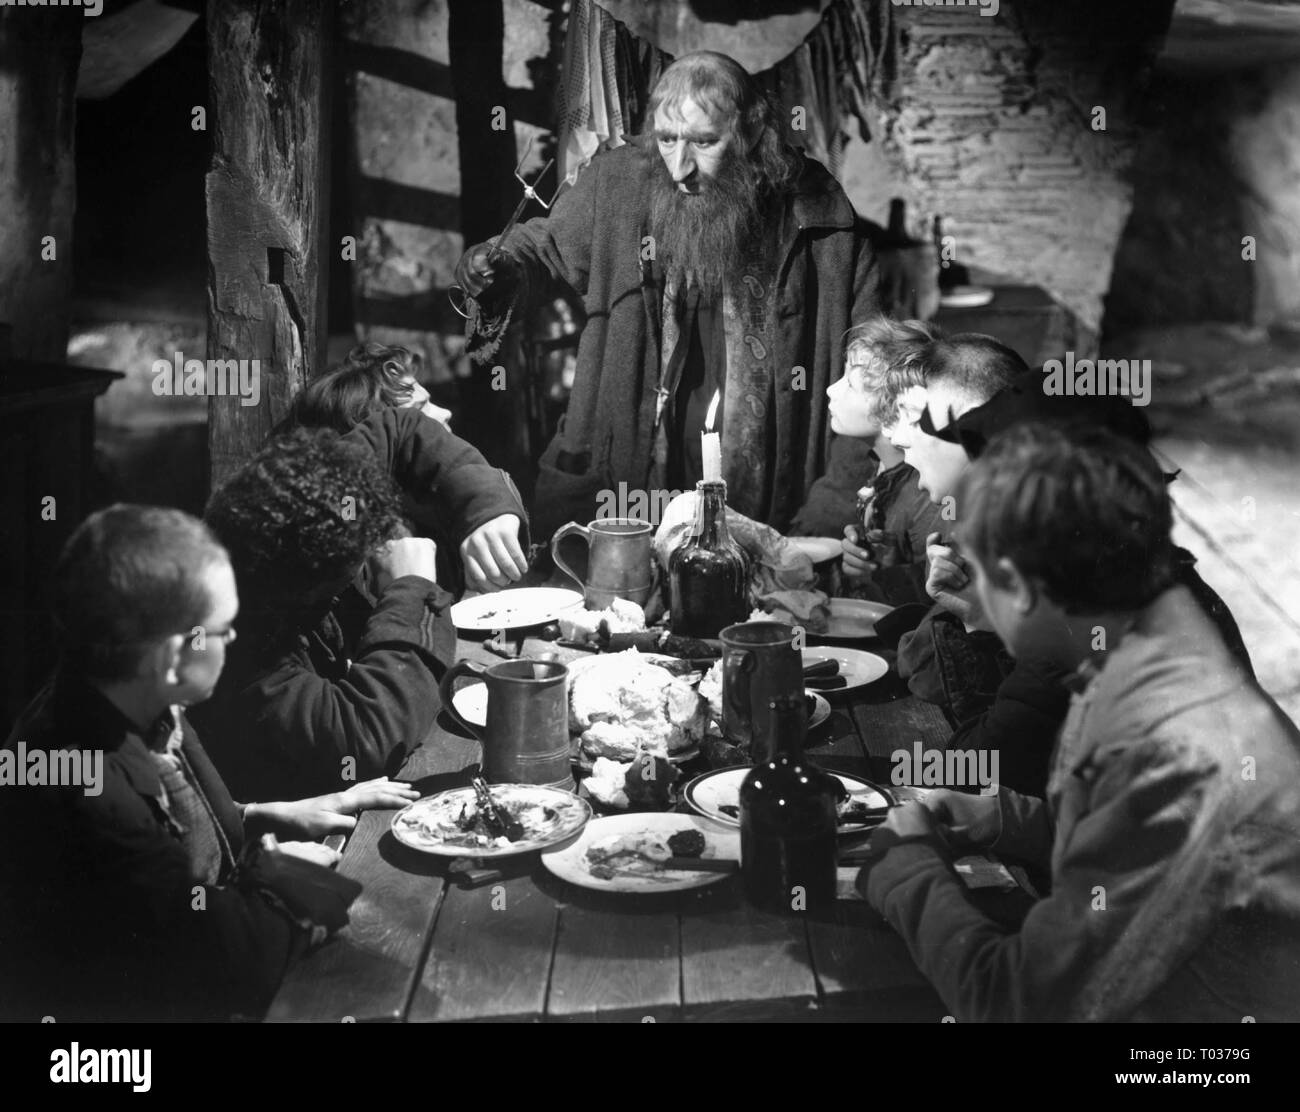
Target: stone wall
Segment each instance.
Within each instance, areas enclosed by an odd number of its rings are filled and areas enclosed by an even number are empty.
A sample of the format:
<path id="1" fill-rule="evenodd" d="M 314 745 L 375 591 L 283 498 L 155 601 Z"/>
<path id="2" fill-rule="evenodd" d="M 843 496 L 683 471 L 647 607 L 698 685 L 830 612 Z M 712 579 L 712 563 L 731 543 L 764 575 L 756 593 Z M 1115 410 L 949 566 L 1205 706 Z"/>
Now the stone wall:
<path id="1" fill-rule="evenodd" d="M 1116 254 L 1111 288 L 1106 300 L 1106 333 L 1112 337 L 1137 328 L 1199 321 L 1243 321 L 1249 319 L 1255 269 L 1241 258 L 1243 234 L 1239 185 L 1226 142 L 1243 91 L 1235 78 L 1219 74 L 1162 73 L 1157 77 L 1143 110 L 1143 135 L 1131 174 L 1134 188 L 1134 205 Z"/>
<path id="2" fill-rule="evenodd" d="M 912 234 L 928 239 L 934 215 L 942 215 L 961 262 L 1045 288 L 1077 316 L 1085 348 L 1096 342 L 1115 249 L 1131 208 L 1132 190 L 1126 179 L 1136 148 L 1135 107 L 1172 9 L 1172 0 L 1063 4 L 1042 0 L 1018 0 L 990 19 L 976 7 L 897 7 L 895 70 L 882 81 L 872 144 L 854 143 L 846 154 L 843 179 L 857 208 L 882 222 L 891 194 L 907 199 Z M 1093 129 L 1095 107 L 1105 108 L 1105 131 Z"/>

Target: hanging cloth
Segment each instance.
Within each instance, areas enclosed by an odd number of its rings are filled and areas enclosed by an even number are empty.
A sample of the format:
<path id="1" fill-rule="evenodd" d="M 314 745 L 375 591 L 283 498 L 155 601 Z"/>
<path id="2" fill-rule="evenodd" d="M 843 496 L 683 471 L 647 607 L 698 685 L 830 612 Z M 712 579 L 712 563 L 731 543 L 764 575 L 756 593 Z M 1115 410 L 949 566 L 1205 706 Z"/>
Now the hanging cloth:
<path id="1" fill-rule="evenodd" d="M 833 0 L 801 42 L 777 63 L 754 76 L 784 109 L 787 139 L 837 174 L 854 120 L 858 138 L 869 142 L 868 114 L 873 80 L 892 78 L 892 21 L 890 4 L 870 4 L 860 0 Z M 621 146 L 625 137 L 642 131 L 650 92 L 673 56 L 639 34 L 595 0 L 573 0 L 566 37 L 563 81 L 565 100 L 559 147 L 560 173 L 570 182 L 599 150 Z M 667 25 L 662 14 L 638 16 L 637 29 L 652 29 Z M 642 10 L 603 0 L 623 16 Z M 713 25 L 697 20 L 696 36 L 712 32 Z"/>
<path id="2" fill-rule="evenodd" d="M 591 0 L 573 0 L 565 46 L 563 83 L 565 92 L 565 108 L 562 119 L 559 149 L 559 173 L 571 183 L 580 171 L 600 149 L 620 146 L 626 129 L 623 117 L 624 98 L 619 91 L 616 21 Z"/>

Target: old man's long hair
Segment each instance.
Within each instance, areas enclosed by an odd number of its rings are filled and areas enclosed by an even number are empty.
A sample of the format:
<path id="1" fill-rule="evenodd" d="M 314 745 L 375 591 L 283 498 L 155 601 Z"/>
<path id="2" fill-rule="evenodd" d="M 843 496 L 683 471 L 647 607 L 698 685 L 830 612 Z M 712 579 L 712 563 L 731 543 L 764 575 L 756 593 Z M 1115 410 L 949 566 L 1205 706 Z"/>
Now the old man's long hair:
<path id="1" fill-rule="evenodd" d="M 764 218 L 776 220 L 776 199 L 792 188 L 801 170 L 801 157 L 783 136 L 777 109 L 765 92 L 737 62 L 723 54 L 705 51 L 685 55 L 664 71 L 651 96 L 639 142 L 652 166 L 650 229 L 666 269 L 714 297 L 727 274 L 735 274 L 743 250 L 753 255 L 756 246 L 772 238 L 761 234 Z M 672 117 L 688 97 L 702 109 L 729 123 L 733 143 L 714 180 L 702 181 L 698 196 L 678 191 L 656 148 L 655 117 L 661 107 Z"/>

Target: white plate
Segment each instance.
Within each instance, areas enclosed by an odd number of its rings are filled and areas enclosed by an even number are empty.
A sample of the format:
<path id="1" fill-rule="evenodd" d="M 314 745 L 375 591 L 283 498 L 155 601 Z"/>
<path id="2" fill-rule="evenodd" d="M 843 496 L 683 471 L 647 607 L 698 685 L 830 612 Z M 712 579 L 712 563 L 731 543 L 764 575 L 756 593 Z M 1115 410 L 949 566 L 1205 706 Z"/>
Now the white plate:
<path id="1" fill-rule="evenodd" d="M 488 697 L 486 684 L 480 681 L 459 687 L 453 694 L 452 701 L 455 708 L 468 723 L 485 727 Z"/>
<path id="2" fill-rule="evenodd" d="M 992 288 L 970 285 L 959 285 L 942 294 L 940 303 L 943 308 L 975 308 L 990 304 L 994 300 L 995 292 Z"/>
<path id="3" fill-rule="evenodd" d="M 854 641 L 875 637 L 875 622 L 895 609 L 887 604 L 848 598 L 831 598 L 828 604 L 830 613 L 826 630 L 818 633 L 809 632 L 809 637 L 813 639 L 846 640 Z"/>
<path id="4" fill-rule="evenodd" d="M 740 788 L 749 771 L 750 767 L 735 767 L 704 774 L 687 784 L 683 794 L 687 803 L 702 815 L 714 821 L 733 827 L 739 827 L 739 820 L 719 809 L 723 806 L 738 807 Z M 853 775 L 842 773 L 831 773 L 842 783 L 855 801 L 860 801 L 869 807 L 885 807 L 893 802 L 873 785 Z M 869 829 L 866 823 L 850 823 L 839 826 L 839 834 L 849 834 Z"/>
<path id="5" fill-rule="evenodd" d="M 625 893 L 671 892 L 703 887 L 739 874 L 657 868 L 646 863 L 647 874 L 641 875 L 619 873 L 608 879 L 592 876 L 586 864 L 586 849 L 592 842 L 610 835 L 651 831 L 665 839 L 678 831 L 696 829 L 707 839 L 703 857 L 739 860 L 739 833 L 695 815 L 676 813 L 631 813 L 594 819 L 586 825 L 580 837 L 566 845 L 553 847 L 542 854 L 541 861 L 549 871 L 569 883 L 599 891 Z"/>
<path id="6" fill-rule="evenodd" d="M 526 836 L 515 842 L 502 845 L 472 843 L 463 840 L 454 823 L 463 806 L 475 807 L 475 794 L 472 788 L 453 789 L 416 801 L 394 816 L 391 829 L 397 839 L 413 849 L 439 856 L 483 858 L 508 856 L 546 848 L 568 839 L 586 824 L 592 813 L 587 802 L 565 791 L 536 785 L 514 784 L 493 784 L 491 790 L 494 801 L 510 810 L 526 825 Z M 539 810 L 545 806 L 554 814 L 548 818 Z M 525 808 L 521 815 L 515 808 Z"/>
<path id="7" fill-rule="evenodd" d="M 805 691 L 805 695 L 813 699 L 813 709 L 807 720 L 807 729 L 811 730 L 825 722 L 829 718 L 831 711 L 829 702 L 818 692 L 809 689 Z"/>
<path id="8" fill-rule="evenodd" d="M 556 619 L 562 610 L 582 603 L 582 594 L 567 588 L 515 588 L 464 599 L 451 607 L 451 618 L 458 629 L 475 632 L 489 632 L 501 629 L 514 629 L 547 623 Z"/>
<path id="9" fill-rule="evenodd" d="M 884 677 L 890 671 L 887 661 L 875 654 L 861 650 L 835 646 L 821 646 L 803 651 L 803 658 L 805 665 L 812 661 L 829 658 L 839 662 L 839 674 L 847 680 L 845 687 L 828 689 L 819 692 L 828 698 L 850 694 Z"/>
<path id="10" fill-rule="evenodd" d="M 812 560 L 814 564 L 825 562 L 839 557 L 842 553 L 842 544 L 838 539 L 830 537 L 789 537 L 789 541 Z"/>

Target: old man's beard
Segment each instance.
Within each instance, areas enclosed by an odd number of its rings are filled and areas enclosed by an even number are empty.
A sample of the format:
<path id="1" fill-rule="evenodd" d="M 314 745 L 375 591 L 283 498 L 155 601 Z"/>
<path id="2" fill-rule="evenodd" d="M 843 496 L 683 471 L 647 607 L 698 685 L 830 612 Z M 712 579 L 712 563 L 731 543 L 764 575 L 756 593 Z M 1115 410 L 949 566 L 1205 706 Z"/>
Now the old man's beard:
<path id="1" fill-rule="evenodd" d="M 764 239 L 762 221 L 767 191 L 759 170 L 743 158 L 727 157 L 714 178 L 701 180 L 698 194 L 683 193 L 676 185 L 662 159 L 654 157 L 655 169 L 651 192 L 650 228 L 658 257 L 666 273 L 676 277 L 679 286 L 696 285 L 707 299 L 716 297 L 722 290 L 724 278 L 737 276 L 742 254 L 753 255 L 761 250 Z"/>

